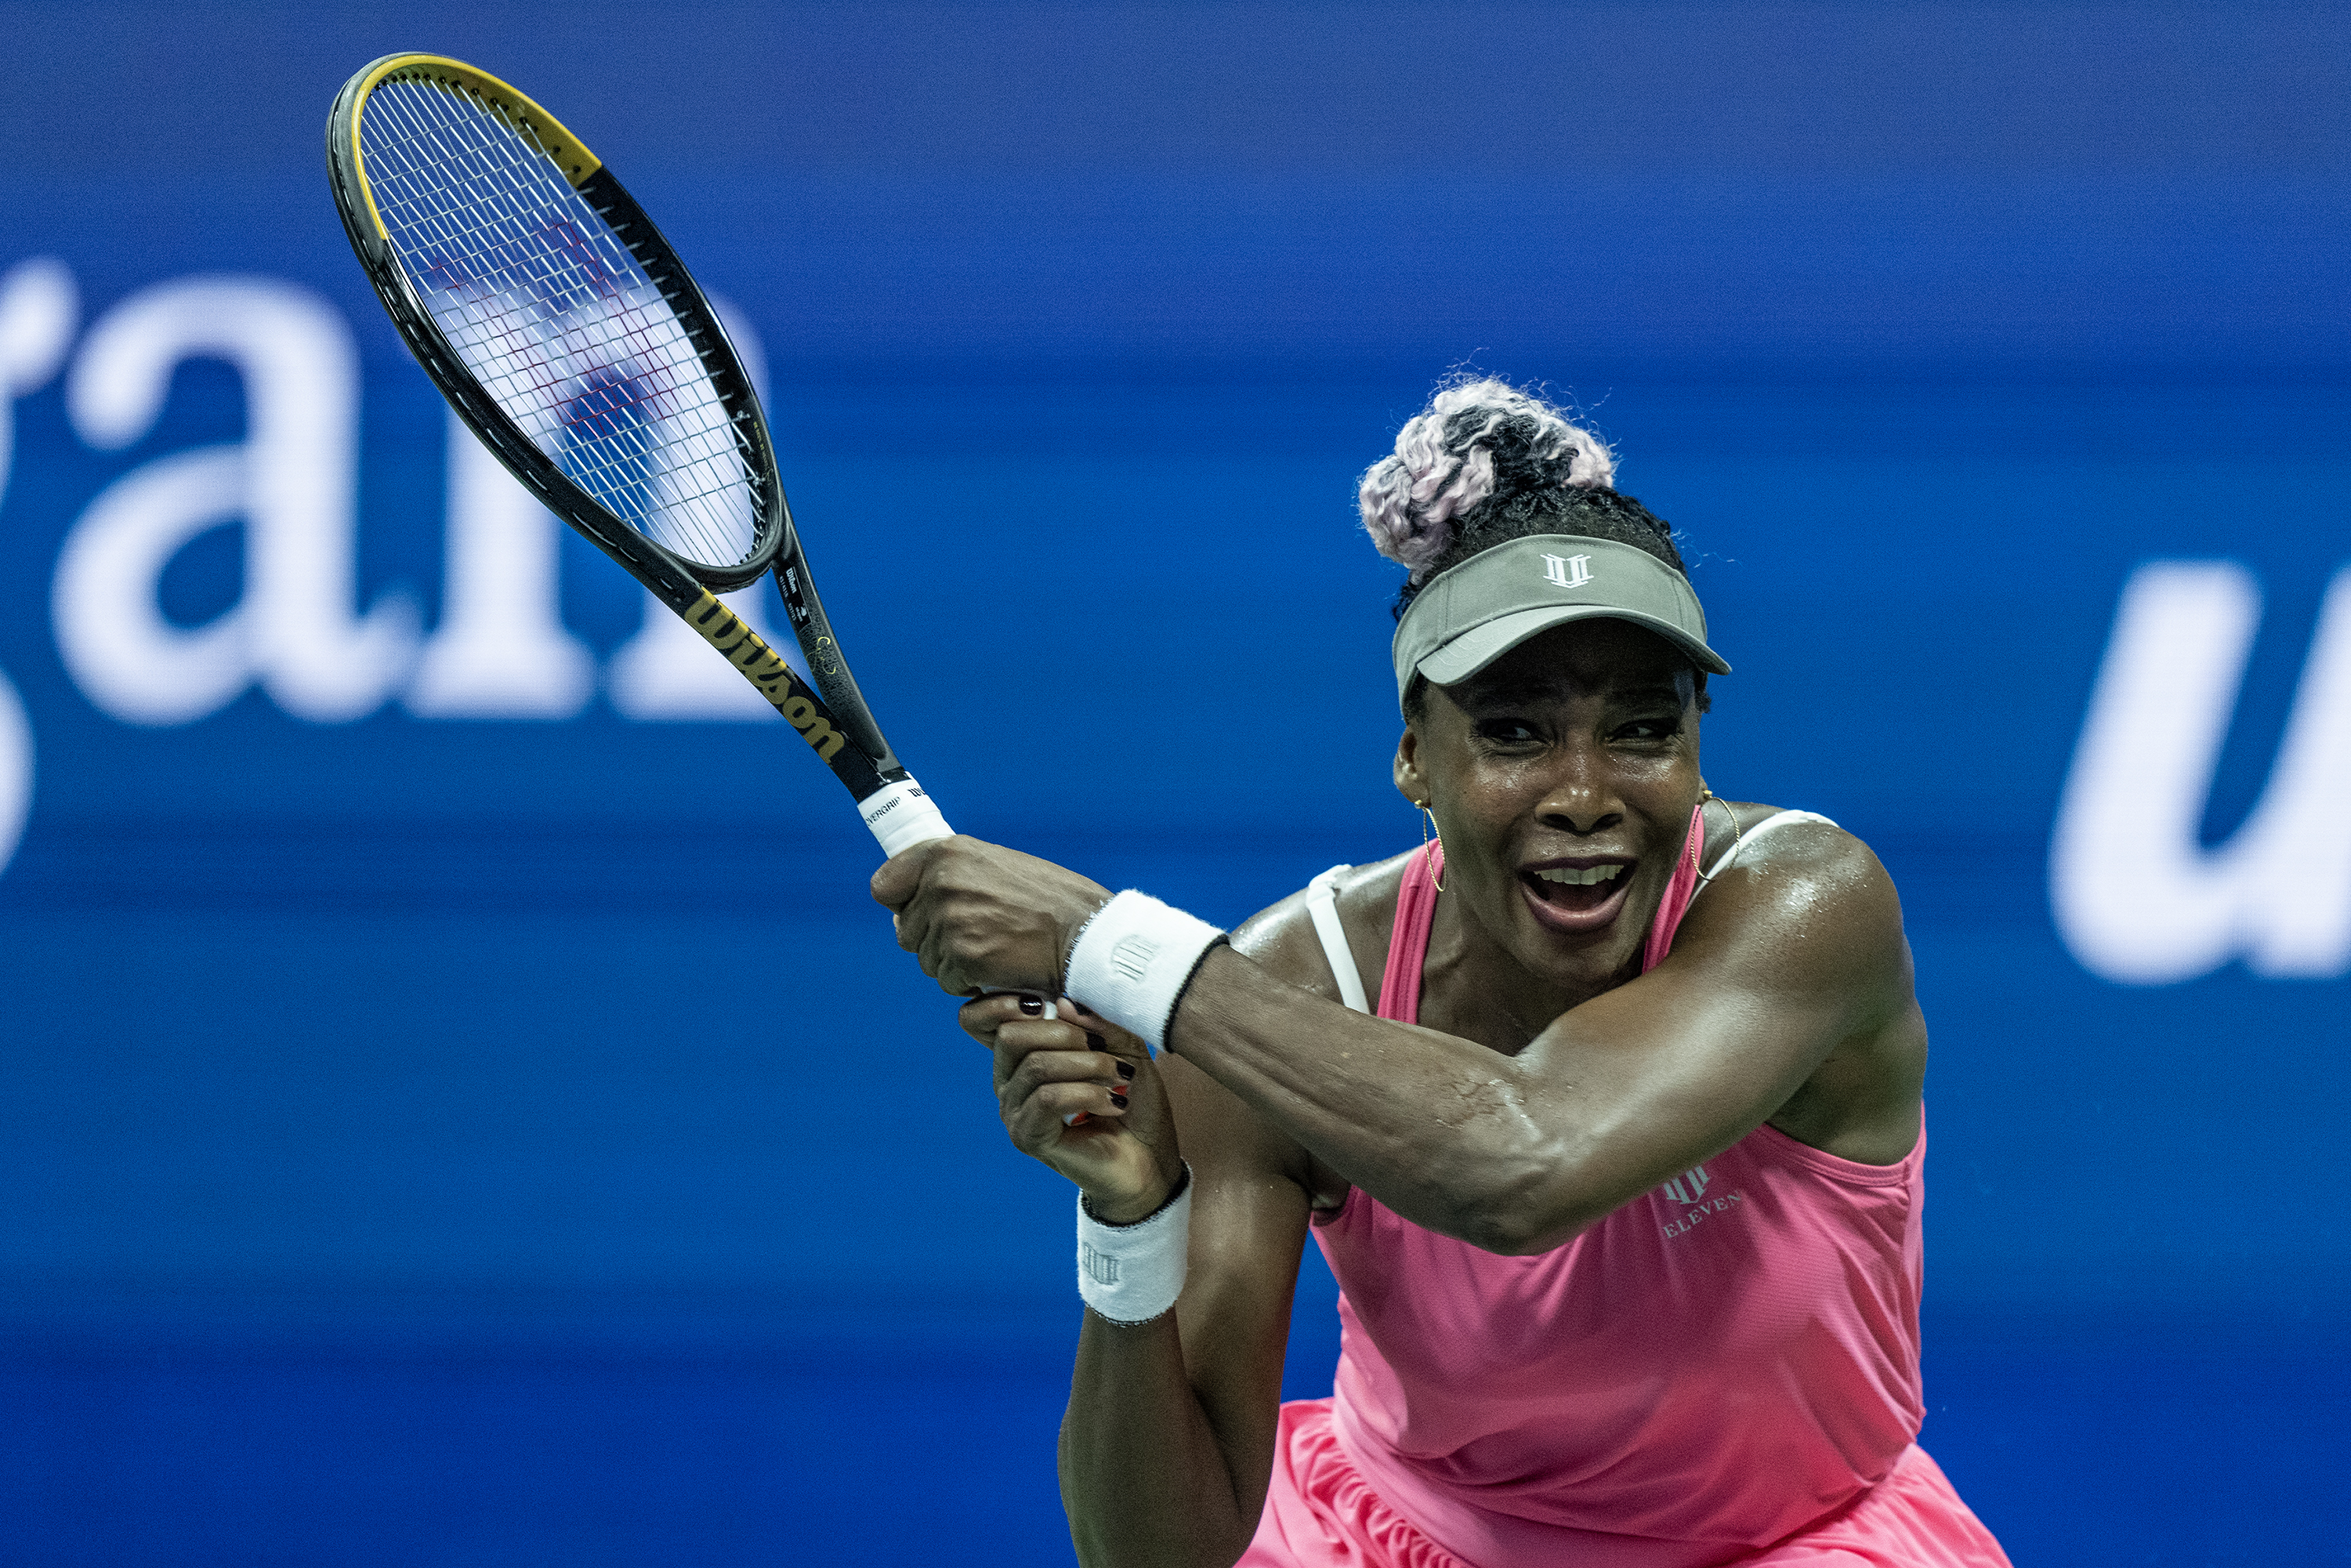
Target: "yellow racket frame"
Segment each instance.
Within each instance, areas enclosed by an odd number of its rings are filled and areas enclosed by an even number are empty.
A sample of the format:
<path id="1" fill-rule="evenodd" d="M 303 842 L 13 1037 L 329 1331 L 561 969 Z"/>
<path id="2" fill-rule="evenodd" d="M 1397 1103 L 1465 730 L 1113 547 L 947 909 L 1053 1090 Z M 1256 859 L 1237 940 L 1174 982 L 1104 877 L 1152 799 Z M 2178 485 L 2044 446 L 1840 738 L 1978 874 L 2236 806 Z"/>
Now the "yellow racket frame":
<path id="1" fill-rule="evenodd" d="M 577 190 L 601 168 L 601 160 L 570 131 L 536 101 L 504 80 L 453 57 L 423 53 L 392 55 L 374 63 L 354 87 L 350 119 L 351 166 L 359 172 L 360 190 L 370 219 L 381 235 L 390 238 L 375 203 L 358 141 L 366 101 L 376 87 L 389 79 L 421 79 L 446 87 L 470 89 L 487 100 L 501 115 L 549 155 L 569 183 Z"/>

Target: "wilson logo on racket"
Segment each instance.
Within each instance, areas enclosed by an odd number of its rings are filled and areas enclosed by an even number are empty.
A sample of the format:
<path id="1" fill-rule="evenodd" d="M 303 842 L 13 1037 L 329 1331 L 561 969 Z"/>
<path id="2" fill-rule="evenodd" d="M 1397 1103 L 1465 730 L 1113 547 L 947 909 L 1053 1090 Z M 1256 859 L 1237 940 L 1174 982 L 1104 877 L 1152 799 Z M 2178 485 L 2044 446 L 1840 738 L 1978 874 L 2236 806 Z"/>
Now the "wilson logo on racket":
<path id="1" fill-rule="evenodd" d="M 845 742 L 807 696 L 793 693 L 794 679 L 789 664 L 715 595 L 705 590 L 684 615 L 684 620 L 744 673 L 824 760 L 830 761 Z"/>

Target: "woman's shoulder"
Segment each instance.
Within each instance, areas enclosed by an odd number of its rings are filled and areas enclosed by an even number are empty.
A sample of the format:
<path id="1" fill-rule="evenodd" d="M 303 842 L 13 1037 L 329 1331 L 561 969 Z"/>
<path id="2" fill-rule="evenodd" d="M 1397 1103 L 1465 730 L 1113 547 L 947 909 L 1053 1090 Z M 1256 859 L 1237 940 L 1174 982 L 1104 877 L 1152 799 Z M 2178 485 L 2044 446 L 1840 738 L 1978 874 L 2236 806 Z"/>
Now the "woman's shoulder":
<path id="1" fill-rule="evenodd" d="M 1855 833 L 1818 812 L 1748 801 L 1721 801 L 1724 810 L 1708 810 L 1700 868 L 1706 881 L 1691 909 L 1694 925 L 1716 924 L 1702 918 L 1711 904 L 1717 919 L 1740 911 L 1740 925 L 1781 915 L 1804 925 L 1824 920 L 1829 931 L 1870 948 L 1901 941 L 1902 922 L 1899 901 L 1890 873 L 1869 845 Z"/>
<path id="2" fill-rule="evenodd" d="M 1752 875 L 1776 869 L 1784 873 L 1832 873 L 1850 878 L 1888 879 L 1885 868 L 1868 844 L 1852 831 L 1820 812 L 1759 802 L 1717 800 L 1723 810 L 1707 810 L 1700 866 L 1710 881 L 1745 867 Z"/>
<path id="3" fill-rule="evenodd" d="M 1230 934 L 1233 946 L 1282 980 L 1335 1001 L 1343 998 L 1312 915 L 1310 884 L 1246 920 Z M 1327 876 L 1347 946 L 1366 981 L 1366 992 L 1375 995 L 1394 921 L 1397 894 L 1405 865 L 1416 849 L 1368 863 L 1334 868 Z"/>
<path id="4" fill-rule="evenodd" d="M 1851 1025 L 1803 1083 L 1769 1119 L 1771 1125 L 1802 1144 L 1868 1166 L 1895 1166 L 1915 1146 L 1928 1043 L 1897 895 L 1885 866 L 1865 841 L 1823 816 L 1743 802 L 1737 804 L 1737 832 L 1726 821 L 1708 837 L 1706 866 L 1729 856 L 1728 866 L 1691 908 L 1688 944 L 1742 963 L 1755 982 L 1782 994 L 1807 991 L 1837 999 Z"/>

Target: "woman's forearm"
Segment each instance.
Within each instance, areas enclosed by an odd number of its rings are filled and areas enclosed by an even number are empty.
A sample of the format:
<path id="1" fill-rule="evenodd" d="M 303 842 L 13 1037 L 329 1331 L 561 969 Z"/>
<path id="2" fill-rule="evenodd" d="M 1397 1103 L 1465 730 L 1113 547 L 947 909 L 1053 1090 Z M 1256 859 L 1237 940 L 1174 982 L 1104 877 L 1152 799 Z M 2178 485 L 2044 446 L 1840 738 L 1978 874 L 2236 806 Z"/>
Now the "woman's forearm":
<path id="1" fill-rule="evenodd" d="M 1264 1460 L 1227 1451 L 1238 1435 L 1219 1434 L 1187 1376 L 1174 1313 L 1141 1325 L 1115 1325 L 1088 1312 L 1080 1342 L 1071 1393 L 1060 1439 L 1060 1479 L 1078 1559 L 1084 1568 L 1230 1568 L 1249 1545 L 1262 1505 L 1264 1475 L 1245 1487 L 1236 1483 L 1238 1469 L 1252 1463 L 1262 1472 Z"/>
<path id="2" fill-rule="evenodd" d="M 1244 956 L 1221 948 L 1209 954 L 1179 1005 L 1169 1037 L 1170 1050 L 1208 1074 L 1340 1175 L 1413 1222 L 1494 1251 L 1516 1251 L 1562 1240 L 1562 1231 L 1601 1217 L 1579 1213 L 1573 1175 L 1586 1140 L 1571 1092 L 1532 1082 L 1524 1059 L 1507 1058 L 1476 1042 L 1348 1011 L 1277 979 Z"/>

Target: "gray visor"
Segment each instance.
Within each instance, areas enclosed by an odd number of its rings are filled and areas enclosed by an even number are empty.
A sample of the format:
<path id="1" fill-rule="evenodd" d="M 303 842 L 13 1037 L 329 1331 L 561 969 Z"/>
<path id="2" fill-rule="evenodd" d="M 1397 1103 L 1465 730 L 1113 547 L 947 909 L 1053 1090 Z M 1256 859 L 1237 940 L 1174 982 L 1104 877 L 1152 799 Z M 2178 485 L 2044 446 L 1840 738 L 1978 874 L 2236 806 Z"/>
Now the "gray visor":
<path id="1" fill-rule="evenodd" d="M 1437 576 L 1415 597 L 1398 626 L 1393 647 L 1400 705 L 1416 673 L 1442 686 L 1465 681 L 1529 638 L 1564 623 L 1591 619 L 1619 619 L 1644 627 L 1672 643 L 1708 674 L 1728 674 L 1731 667 L 1707 644 L 1704 612 L 1686 577 L 1656 557 L 1630 544 L 1578 536 L 1547 535 L 1517 539 L 1482 552 Z"/>

